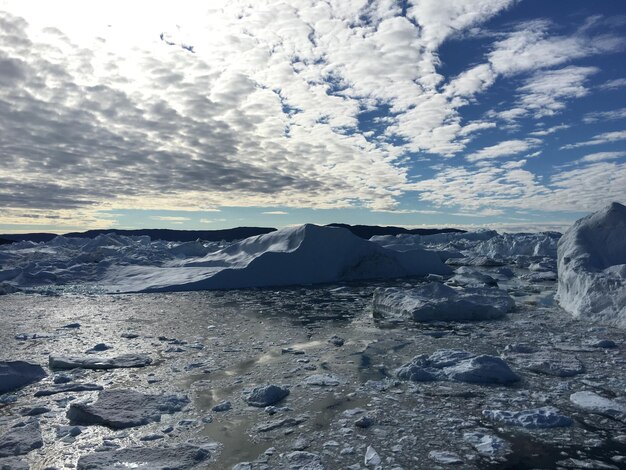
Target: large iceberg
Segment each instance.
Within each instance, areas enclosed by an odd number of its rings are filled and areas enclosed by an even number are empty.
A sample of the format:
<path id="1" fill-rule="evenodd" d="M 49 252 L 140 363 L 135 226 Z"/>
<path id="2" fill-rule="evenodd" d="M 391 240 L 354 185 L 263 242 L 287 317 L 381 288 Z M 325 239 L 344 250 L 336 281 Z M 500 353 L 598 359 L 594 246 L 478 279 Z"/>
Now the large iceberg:
<path id="1" fill-rule="evenodd" d="M 448 274 L 452 272 L 435 253 L 420 249 L 399 252 L 387 249 L 356 236 L 344 228 L 319 226 L 307 224 L 249 238 L 202 257 L 178 262 L 171 262 L 166 266 L 131 266 L 111 268 L 102 281 L 110 292 L 176 291 L 280 286 L 382 278 L 394 278 L 435 274 Z"/>
<path id="2" fill-rule="evenodd" d="M 581 318 L 621 327 L 626 327 L 626 206 L 615 202 L 601 210 L 585 217 L 574 223 L 558 242 L 558 289 L 557 294 L 560 305 L 575 317 Z"/>

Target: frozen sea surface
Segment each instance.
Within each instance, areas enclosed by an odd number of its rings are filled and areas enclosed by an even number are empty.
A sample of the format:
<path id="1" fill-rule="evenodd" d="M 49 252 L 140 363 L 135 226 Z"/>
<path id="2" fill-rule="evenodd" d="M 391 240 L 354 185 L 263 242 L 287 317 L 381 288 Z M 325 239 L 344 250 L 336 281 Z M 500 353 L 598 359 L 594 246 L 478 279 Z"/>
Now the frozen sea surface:
<path id="1" fill-rule="evenodd" d="M 507 266 L 474 268 L 491 276 L 515 299 L 516 308 L 499 321 L 417 323 L 396 317 L 388 319 L 373 316 L 372 295 L 376 287 L 410 287 L 426 281 L 416 279 L 323 285 L 316 287 L 125 295 L 15 294 L 0 296 L 0 360 L 24 360 L 42 365 L 49 375 L 18 391 L 0 396 L 0 446 L 20 422 L 41 433 L 43 445 L 4 462 L 25 462 L 33 468 L 75 468 L 80 458 L 101 450 L 108 459 L 151 461 L 167 461 L 179 451 L 181 467 L 225 469 L 246 461 L 239 468 L 324 468 L 331 469 L 362 468 L 379 460 L 382 468 L 443 468 L 446 458 L 461 460 L 460 468 L 623 468 L 626 464 L 626 426 L 623 420 L 584 409 L 569 399 L 573 393 L 587 391 L 615 401 L 626 394 L 625 332 L 577 321 L 553 302 L 557 282 L 530 279 L 527 262 Z M 107 390 L 132 390 L 148 396 L 188 396 L 189 404 L 182 409 L 163 407 L 158 421 L 118 430 L 104 426 L 71 424 L 66 414 L 72 403 L 97 400 L 99 391 L 62 391 L 49 396 L 35 397 L 35 392 L 70 384 L 96 384 Z M 522 380 L 510 385 L 486 385 L 447 381 L 416 382 L 399 379 L 394 371 L 417 356 L 450 349 L 502 357 Z M 132 354 L 147 354 L 153 361 L 143 367 L 102 370 L 83 369 L 51 371 L 48 367 L 49 356 L 88 356 L 112 358 Z M 570 426 L 527 429 L 488 419 L 484 409 L 514 413 L 551 407 L 572 420 Z M 288 387 L 290 394 L 267 408 L 249 406 L 245 399 L 253 388 L 270 384 Z M 103 459 L 83 457 L 82 465 Z"/>

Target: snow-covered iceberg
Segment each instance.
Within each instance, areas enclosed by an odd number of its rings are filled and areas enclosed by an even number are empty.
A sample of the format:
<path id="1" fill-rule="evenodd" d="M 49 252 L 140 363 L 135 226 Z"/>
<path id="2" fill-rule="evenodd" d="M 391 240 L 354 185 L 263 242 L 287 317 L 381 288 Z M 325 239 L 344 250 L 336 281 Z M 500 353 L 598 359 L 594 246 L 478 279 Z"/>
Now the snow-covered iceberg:
<path id="1" fill-rule="evenodd" d="M 575 317 L 626 328 L 626 206 L 615 202 L 601 210 L 577 221 L 567 231 L 558 243 L 558 289 L 557 294 L 560 305 Z"/>
<path id="2" fill-rule="evenodd" d="M 432 274 L 450 274 L 451 270 L 439 258 L 435 253 L 420 249 L 398 252 L 390 250 L 356 236 L 344 228 L 307 225 L 288 228 L 249 238 L 202 257 L 161 266 L 131 266 L 111 268 L 102 281 L 110 292 L 174 291 L 260 287 L 323 283 L 352 280 L 405 277 Z"/>

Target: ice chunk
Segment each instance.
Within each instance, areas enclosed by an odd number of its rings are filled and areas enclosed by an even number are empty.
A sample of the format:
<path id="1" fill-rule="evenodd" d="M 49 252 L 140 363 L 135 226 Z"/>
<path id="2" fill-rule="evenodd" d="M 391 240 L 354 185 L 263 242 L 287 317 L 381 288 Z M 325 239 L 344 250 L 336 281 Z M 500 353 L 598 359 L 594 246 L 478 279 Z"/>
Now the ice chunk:
<path id="1" fill-rule="evenodd" d="M 535 372 L 547 375 L 561 377 L 569 377 L 585 372 L 585 366 L 579 359 L 572 355 L 545 349 L 527 353 L 521 352 L 516 352 L 512 349 L 504 351 L 503 356 L 510 360 L 516 365 L 522 368 Z"/>
<path id="2" fill-rule="evenodd" d="M 463 460 L 456 453 L 447 451 L 430 451 L 428 455 L 429 458 L 440 464 L 449 465 L 462 464 Z"/>
<path id="3" fill-rule="evenodd" d="M 37 420 L 24 423 L 19 423 L 13 427 L 0 437 L 0 457 L 6 457 L 24 455 L 34 450 L 43 446 L 43 441 L 40 428 Z"/>
<path id="4" fill-rule="evenodd" d="M 449 279 L 448 283 L 449 285 L 465 287 L 497 287 L 498 283 L 494 278 L 486 274 L 481 273 L 465 266 L 461 266 L 455 271 L 455 275 Z"/>
<path id="5" fill-rule="evenodd" d="M 519 381 L 519 376 L 513 372 L 503 360 L 494 356 L 482 355 L 478 356 L 462 350 L 438 350 L 430 356 L 421 355 L 414 358 L 408 363 L 400 367 L 396 372 L 399 378 L 415 381 L 423 381 L 446 380 L 484 384 L 491 383 L 506 384 Z"/>
<path id="6" fill-rule="evenodd" d="M 621 327 L 626 327 L 626 207 L 618 203 L 614 203 L 601 210 L 579 220 L 570 227 L 560 240 L 558 246 L 558 288 L 557 295 L 560 305 L 575 317 Z"/>
<path id="7" fill-rule="evenodd" d="M 380 465 L 382 461 L 379 455 L 376 451 L 372 446 L 368 446 L 366 450 L 364 461 L 365 466 L 375 466 L 373 467 Z"/>
<path id="8" fill-rule="evenodd" d="M 482 415 L 493 421 L 513 426 L 518 426 L 529 429 L 543 428 L 566 427 L 572 425 L 572 420 L 568 417 L 560 414 L 558 409 L 551 407 L 543 407 L 541 408 L 519 411 L 493 410 L 484 410 Z"/>
<path id="9" fill-rule="evenodd" d="M 152 360 L 149 356 L 142 354 L 126 354 L 115 357 L 96 357 L 92 355 L 86 356 L 49 356 L 49 365 L 51 369 L 58 370 L 79 368 L 88 369 L 104 369 L 127 368 L 144 367 L 150 365 Z"/>
<path id="10" fill-rule="evenodd" d="M 97 400 L 94 404 L 80 403 L 72 403 L 66 415 L 72 424 L 87 425 L 103 425 L 115 429 L 120 429 L 138 426 L 160 421 L 161 414 L 170 414 L 182 410 L 189 402 L 187 397 L 179 395 L 147 395 L 136 391 L 123 389 L 101 391 Z"/>
<path id="11" fill-rule="evenodd" d="M 465 441 L 475 448 L 480 454 L 492 457 L 497 457 L 505 455 L 511 451 L 510 445 L 504 440 L 494 435 L 492 435 L 482 432 L 477 431 L 475 432 L 468 432 L 463 435 Z"/>
<path id="12" fill-rule="evenodd" d="M 267 385 L 254 388 L 246 397 L 246 400 L 249 405 L 257 407 L 264 407 L 275 404 L 290 394 L 288 387 L 273 385 Z"/>
<path id="13" fill-rule="evenodd" d="M 484 320 L 500 318 L 513 309 L 515 304 L 513 299 L 504 291 L 496 288 L 475 288 L 457 289 L 438 283 L 430 283 L 411 289 L 389 288 L 379 288 L 375 290 L 373 300 L 374 313 L 399 317 L 404 317 L 418 321 L 455 321 Z"/>
<path id="14" fill-rule="evenodd" d="M 0 361 L 0 394 L 13 391 L 43 379 L 47 375 L 43 368 L 37 364 L 21 361 Z"/>
<path id="15" fill-rule="evenodd" d="M 570 400 L 573 404 L 582 409 L 589 412 L 606 416 L 622 421 L 626 421 L 626 401 L 622 399 L 620 401 L 603 397 L 593 392 L 587 391 L 580 391 L 570 395 Z"/>
<path id="16" fill-rule="evenodd" d="M 176 469 L 183 470 L 195 468 L 210 457 L 210 452 L 206 449 L 188 444 L 183 444 L 178 446 L 158 447 L 154 448 L 146 447 L 131 447 L 118 450 L 96 452 L 79 458 L 77 465 L 77 470 L 104 470 L 124 468 L 151 470 L 163 470 Z"/>

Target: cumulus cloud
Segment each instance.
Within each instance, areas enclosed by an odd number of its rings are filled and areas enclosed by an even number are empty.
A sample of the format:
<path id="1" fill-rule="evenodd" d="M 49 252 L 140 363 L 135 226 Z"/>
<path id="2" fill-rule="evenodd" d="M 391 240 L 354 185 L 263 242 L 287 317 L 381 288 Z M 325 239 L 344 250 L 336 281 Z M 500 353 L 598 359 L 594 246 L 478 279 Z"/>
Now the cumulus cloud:
<path id="1" fill-rule="evenodd" d="M 4 222 L 42 211 L 74 225 L 77 215 L 96 226 L 100 211 L 122 208 L 217 211 L 219 206 L 266 206 L 332 208 L 359 206 L 381 211 L 398 211 L 399 199 L 412 188 L 418 158 L 452 157 L 464 151 L 474 137 L 499 130 L 490 115 L 464 118 L 463 109 L 473 104 L 500 80 L 514 79 L 522 83 L 515 101 L 494 116 L 512 121 L 525 116 L 543 117 L 562 111 L 569 101 L 587 94 L 586 81 L 597 69 L 569 64 L 574 60 L 621 50 L 623 42 L 617 33 L 598 32 L 597 21 L 567 35 L 545 20 L 508 24 L 485 35 L 491 43 L 481 58 L 444 77 L 440 46 L 514 7 L 515 0 L 444 0 L 348 2 L 317 2 L 298 0 L 284 4 L 261 0 L 257 2 L 223 1 L 190 4 L 183 8 L 170 2 L 67 2 L 62 8 L 45 1 L 35 8 L 27 2 L 4 0 L 0 5 L 0 204 Z M 466 157 L 469 162 L 480 164 L 534 150 L 542 143 L 534 138 L 511 136 L 501 143 L 487 145 Z M 499 170 L 527 186 L 537 175 L 514 167 Z M 381 112 L 371 129 L 363 130 L 362 115 L 371 112 Z M 490 166 L 479 170 L 458 169 L 459 175 L 489 175 Z M 535 131 L 534 136 L 548 135 L 548 129 Z"/>
<path id="2" fill-rule="evenodd" d="M 432 178 L 414 184 L 412 188 L 420 193 L 419 198 L 440 207 L 455 207 L 470 211 L 480 211 L 486 209 L 528 209 L 540 211 L 593 211 L 611 202 L 624 200 L 626 184 L 626 163 L 597 162 L 574 169 L 555 173 L 544 183 L 531 172 L 521 168 L 511 169 L 493 166 L 470 170 L 463 168 L 446 168 Z"/>

